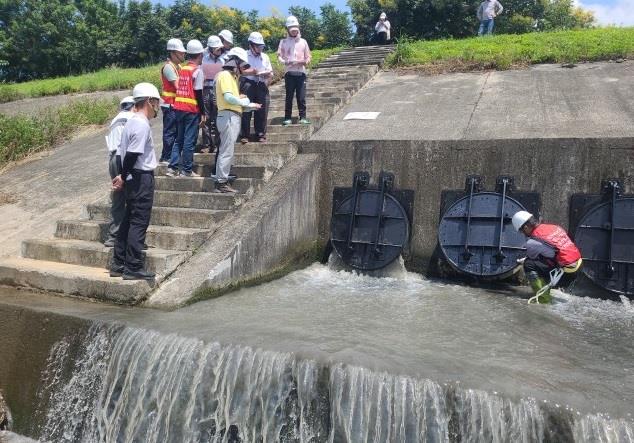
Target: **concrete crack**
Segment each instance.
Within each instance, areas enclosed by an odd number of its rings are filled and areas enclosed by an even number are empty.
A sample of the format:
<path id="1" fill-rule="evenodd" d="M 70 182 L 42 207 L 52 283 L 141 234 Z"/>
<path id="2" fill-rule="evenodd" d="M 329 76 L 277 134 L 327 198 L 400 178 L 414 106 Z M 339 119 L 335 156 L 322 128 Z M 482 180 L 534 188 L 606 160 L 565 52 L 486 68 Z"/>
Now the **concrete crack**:
<path id="1" fill-rule="evenodd" d="M 482 86 L 478 97 L 471 112 L 469 120 L 465 129 L 463 133 L 462 139 L 465 139 L 468 131 L 470 128 L 472 120 L 479 103 L 480 103 L 482 97 L 487 84 L 489 78 L 492 72 L 488 72 L 486 75 L 485 80 Z"/>

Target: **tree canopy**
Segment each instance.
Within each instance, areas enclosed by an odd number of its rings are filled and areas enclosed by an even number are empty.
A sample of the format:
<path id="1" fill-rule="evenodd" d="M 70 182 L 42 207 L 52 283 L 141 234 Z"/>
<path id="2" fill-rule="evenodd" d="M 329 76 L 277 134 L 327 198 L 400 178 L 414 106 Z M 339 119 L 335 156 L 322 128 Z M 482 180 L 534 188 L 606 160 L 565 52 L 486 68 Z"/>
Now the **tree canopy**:
<path id="1" fill-rule="evenodd" d="M 165 57 L 165 42 L 175 36 L 185 42 L 195 37 L 205 44 L 209 35 L 228 29 L 233 32 L 236 44 L 245 47 L 248 34 L 253 31 L 261 31 L 269 48 L 275 49 L 286 33 L 284 25 L 285 16 L 277 12 L 269 16 L 259 16 L 256 11 L 243 11 L 235 8 L 207 6 L 199 0 L 176 0 L 172 6 L 162 6 L 146 0 L 0 0 L 0 81 L 17 81 L 89 72 L 108 66 L 135 67 L 157 62 Z M 302 35 L 312 48 L 326 48 L 350 44 L 365 44 L 372 41 L 375 24 L 381 11 L 385 11 L 392 25 L 393 37 L 407 36 L 418 39 L 457 38 L 474 35 L 477 26 L 476 13 L 480 0 L 347 0 L 352 14 L 337 9 L 331 2 L 321 5 L 319 15 L 309 8 L 298 6 L 290 7 L 288 12 L 299 19 Z M 506 11 L 496 19 L 496 33 L 516 33 L 589 27 L 595 22 L 592 14 L 574 6 L 573 0 L 501 0 Z"/>

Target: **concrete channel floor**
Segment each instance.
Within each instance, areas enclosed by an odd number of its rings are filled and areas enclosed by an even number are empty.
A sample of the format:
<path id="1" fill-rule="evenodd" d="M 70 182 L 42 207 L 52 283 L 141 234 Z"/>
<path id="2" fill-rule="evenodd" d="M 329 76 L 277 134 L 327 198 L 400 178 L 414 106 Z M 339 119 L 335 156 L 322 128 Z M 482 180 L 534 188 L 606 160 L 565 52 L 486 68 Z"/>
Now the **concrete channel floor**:
<path id="1" fill-rule="evenodd" d="M 441 140 L 478 139 L 632 137 L 634 131 L 634 60 L 621 63 L 606 62 L 580 64 L 573 68 L 566 68 L 559 65 L 539 65 L 523 70 L 449 74 L 433 76 L 410 74 L 401 75 L 392 71 L 382 71 L 360 90 L 348 105 L 343 108 L 313 136 L 312 140 Z M 356 111 L 381 112 L 376 120 L 342 120 L 347 113 Z"/>

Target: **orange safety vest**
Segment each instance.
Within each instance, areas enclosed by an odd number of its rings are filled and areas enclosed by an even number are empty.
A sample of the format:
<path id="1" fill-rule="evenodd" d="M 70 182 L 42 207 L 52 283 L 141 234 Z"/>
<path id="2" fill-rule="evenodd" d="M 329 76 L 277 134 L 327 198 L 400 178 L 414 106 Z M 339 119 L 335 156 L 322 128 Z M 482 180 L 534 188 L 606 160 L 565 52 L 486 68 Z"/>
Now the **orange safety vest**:
<path id="1" fill-rule="evenodd" d="M 575 263 L 581 258 L 581 253 L 563 228 L 557 225 L 545 224 L 539 224 L 533 231 L 530 236 L 535 239 L 544 243 L 554 248 L 556 251 L 555 259 L 558 266 L 563 267 Z"/>
<path id="2" fill-rule="evenodd" d="M 174 105 L 174 101 L 176 96 L 176 89 L 168 79 L 164 75 L 163 70 L 166 65 L 171 65 L 178 74 L 181 68 L 170 60 L 168 60 L 165 64 L 161 70 L 162 90 L 162 98 L 165 104 Z"/>
<path id="3" fill-rule="evenodd" d="M 174 109 L 186 112 L 195 113 L 200 113 L 193 86 L 193 73 L 200 67 L 193 63 L 189 63 L 182 67 L 180 72 L 174 105 Z M 199 75 L 203 75 L 200 72 Z"/>

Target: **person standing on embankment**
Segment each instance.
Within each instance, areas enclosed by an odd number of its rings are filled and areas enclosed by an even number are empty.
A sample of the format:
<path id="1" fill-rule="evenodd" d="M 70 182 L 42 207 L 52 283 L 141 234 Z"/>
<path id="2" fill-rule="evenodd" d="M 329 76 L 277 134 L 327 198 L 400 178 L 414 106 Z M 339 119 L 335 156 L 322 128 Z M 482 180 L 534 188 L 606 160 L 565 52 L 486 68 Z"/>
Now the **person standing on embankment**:
<path id="1" fill-rule="evenodd" d="M 120 160 L 121 156 L 120 149 L 120 144 L 124 127 L 128 120 L 133 116 L 134 100 L 133 96 L 127 96 L 120 101 L 120 111 L 112 121 L 109 127 L 109 132 L 106 138 L 106 142 L 109 153 L 109 170 L 111 181 L 121 173 L 121 167 Z M 104 243 L 105 247 L 114 247 L 120 225 L 125 214 L 125 196 L 123 191 L 111 191 L 111 220 L 108 231 L 108 237 Z"/>
<path id="2" fill-rule="evenodd" d="M 296 95 L 299 112 L 299 124 L 310 124 L 310 122 L 306 117 L 306 66 L 310 65 L 311 57 L 311 53 L 308 44 L 305 39 L 301 38 L 298 19 L 293 16 L 289 16 L 286 21 L 287 37 L 280 40 L 277 53 L 278 59 L 285 67 L 285 86 L 286 92 L 285 109 L 284 126 L 292 124 L 292 116 L 293 96 Z"/>
<path id="3" fill-rule="evenodd" d="M 157 116 L 161 97 L 156 87 L 149 83 L 140 83 L 134 87 L 132 94 L 135 102 L 135 112 L 125 125 L 122 135 L 120 147 L 122 168 L 120 174 L 112 180 L 113 191 L 125 191 L 126 209 L 115 244 L 114 254 L 110 270 L 110 277 L 122 276 L 126 280 L 154 280 L 155 274 L 144 269 L 145 258 L 143 252 L 146 234 L 150 222 L 154 193 L 154 171 L 158 165 L 156 158 L 149 120 Z"/>
<path id="4" fill-rule="evenodd" d="M 207 49 L 203 57 L 201 66 L 205 78 L 203 88 L 203 109 L 205 117 L 205 122 L 202 128 L 202 136 L 203 140 L 201 152 L 206 153 L 215 152 L 219 143 L 219 137 L 216 125 L 217 111 L 217 106 L 215 94 L 215 77 L 222 69 L 224 63 L 221 57 L 224 46 L 222 42 L 218 36 L 213 35 L 208 38 L 207 45 Z"/>
<path id="5" fill-rule="evenodd" d="M 242 76 L 241 91 L 248 97 L 250 101 L 263 105 L 259 110 L 253 112 L 255 130 L 258 142 L 266 142 L 268 110 L 270 105 L 270 95 L 268 85 L 271 80 L 273 73 L 273 69 L 268 55 L 264 53 L 265 43 L 262 34 L 258 32 L 252 32 L 248 39 L 250 48 L 247 52 L 249 65 L 254 72 L 250 75 Z M 245 112 L 242 117 L 242 131 L 241 142 L 246 143 L 249 141 L 251 120 L 251 112 Z"/>
<path id="6" fill-rule="evenodd" d="M 246 51 L 241 48 L 234 48 L 226 54 L 225 63 L 221 72 L 217 75 L 215 84 L 218 109 L 217 126 L 220 133 L 220 144 L 216 164 L 216 187 L 215 192 L 224 193 L 234 193 L 238 192 L 229 185 L 229 175 L 234 153 L 235 144 L 240 133 L 243 107 L 247 107 L 255 110 L 260 109 L 260 105 L 252 102 L 246 97 L 240 97 L 238 81 L 238 77 L 246 70 L 250 68 Z"/>
<path id="7" fill-rule="evenodd" d="M 381 12 L 379 19 L 375 26 L 375 30 L 377 38 L 377 43 L 380 45 L 385 45 L 390 41 L 391 37 L 391 24 L 387 19 L 386 12 Z"/>
<path id="8" fill-rule="evenodd" d="M 477 17 L 480 22 L 478 33 L 479 36 L 492 34 L 494 26 L 494 20 L 497 15 L 501 14 L 504 9 L 498 0 L 484 0 L 480 5 L 477 11 Z"/>
<path id="9" fill-rule="evenodd" d="M 161 69 L 162 93 L 162 97 L 161 110 L 163 114 L 163 147 L 160 159 L 161 163 L 167 165 L 170 161 L 172 149 L 176 136 L 176 119 L 173 107 L 176 94 L 178 79 L 180 68 L 179 64 L 183 62 L 186 51 L 181 40 L 174 38 L 167 42 L 168 59 Z"/>
<path id="10" fill-rule="evenodd" d="M 519 211 L 512 216 L 512 223 L 515 229 L 522 232 L 528 239 L 526 245 L 526 258 L 522 260 L 525 273 L 536 296 L 540 290 L 549 284 L 551 271 L 558 268 L 562 269 L 564 273 L 564 281 L 561 282 L 564 286 L 572 282 L 576 276 L 576 272 L 581 268 L 582 262 L 581 253 L 563 228 L 557 225 L 542 223 L 527 211 Z M 551 303 L 550 287 L 537 298 L 537 303 Z"/>
<path id="11" fill-rule="evenodd" d="M 197 173 L 192 170 L 195 146 L 198 138 L 198 133 L 201 122 L 205 124 L 205 117 L 202 113 L 204 108 L 203 99 L 204 74 L 200 68 L 203 58 L 204 48 L 201 42 L 194 39 L 187 42 L 187 64 L 181 67 L 174 107 L 176 113 L 177 129 L 177 136 L 172 151 L 172 155 L 166 175 L 173 177 L 177 175 L 180 168 L 180 176 L 191 177 L 199 177 Z"/>

